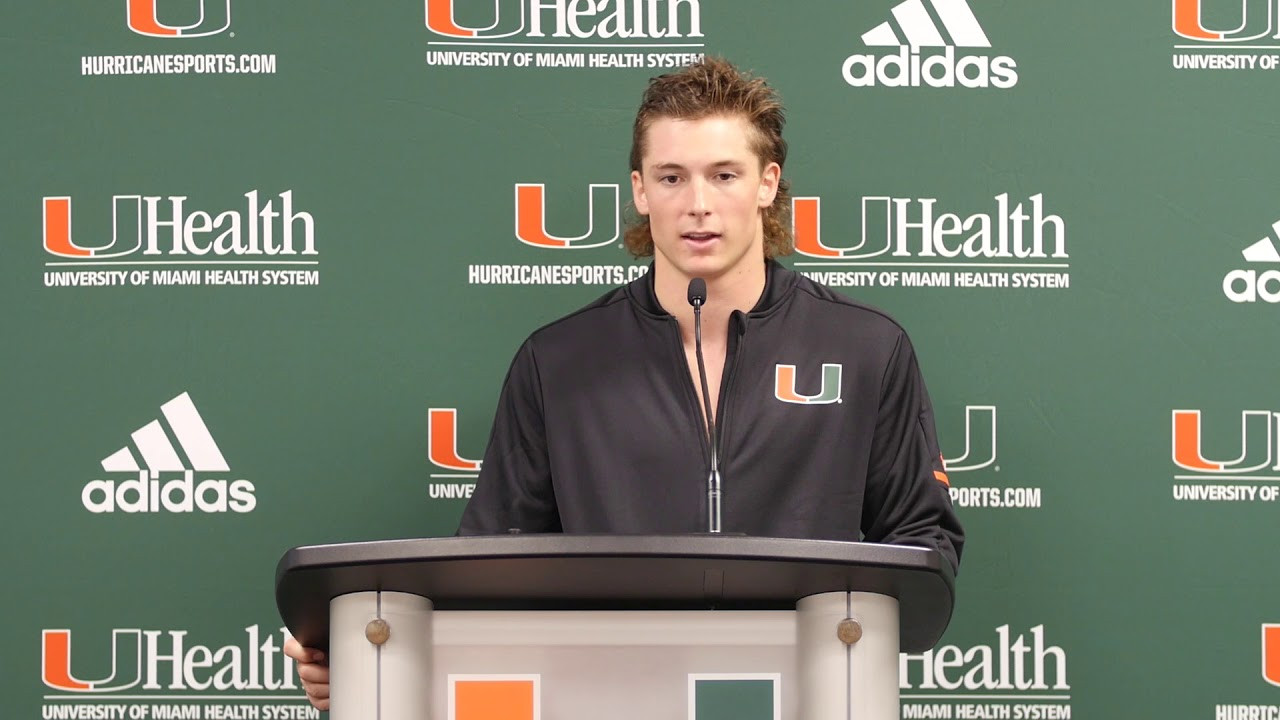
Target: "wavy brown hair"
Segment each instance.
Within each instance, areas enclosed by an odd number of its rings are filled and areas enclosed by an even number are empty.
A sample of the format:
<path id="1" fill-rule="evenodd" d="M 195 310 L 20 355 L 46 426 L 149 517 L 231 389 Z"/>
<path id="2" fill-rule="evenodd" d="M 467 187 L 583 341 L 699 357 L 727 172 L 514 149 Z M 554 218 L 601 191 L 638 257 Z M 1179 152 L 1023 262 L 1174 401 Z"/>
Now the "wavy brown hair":
<path id="1" fill-rule="evenodd" d="M 651 79 L 642 99 L 633 127 L 633 139 L 630 156 L 630 170 L 642 173 L 642 159 L 646 150 L 647 132 L 654 121 L 663 118 L 695 120 L 713 116 L 736 116 L 745 118 L 754 131 L 751 140 L 752 149 L 759 158 L 762 170 L 770 161 L 784 167 L 788 147 L 782 136 L 785 119 L 783 106 L 776 92 L 761 78 L 752 77 L 721 58 L 708 57 L 676 72 Z M 780 179 L 777 194 L 772 204 L 762 212 L 764 254 L 767 259 L 789 254 L 793 251 L 793 238 L 790 226 L 790 197 L 788 180 Z M 652 256 L 654 249 L 649 220 L 633 211 L 634 219 L 625 232 L 624 241 L 628 250 L 636 257 Z"/>

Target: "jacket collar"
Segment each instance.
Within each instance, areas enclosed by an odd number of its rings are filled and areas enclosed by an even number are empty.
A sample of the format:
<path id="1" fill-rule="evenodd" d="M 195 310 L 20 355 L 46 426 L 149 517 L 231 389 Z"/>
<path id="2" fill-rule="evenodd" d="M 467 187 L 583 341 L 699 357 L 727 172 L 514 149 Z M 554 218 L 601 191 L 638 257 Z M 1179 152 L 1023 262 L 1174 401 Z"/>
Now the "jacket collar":
<path id="1" fill-rule="evenodd" d="M 752 317 L 766 315 L 781 304 L 789 295 L 794 288 L 798 275 L 774 260 L 766 260 L 765 287 L 758 301 L 748 314 Z M 632 302 L 647 314 L 659 317 L 671 317 L 658 301 L 654 285 L 655 265 L 651 262 L 647 273 L 625 287 L 625 291 Z"/>

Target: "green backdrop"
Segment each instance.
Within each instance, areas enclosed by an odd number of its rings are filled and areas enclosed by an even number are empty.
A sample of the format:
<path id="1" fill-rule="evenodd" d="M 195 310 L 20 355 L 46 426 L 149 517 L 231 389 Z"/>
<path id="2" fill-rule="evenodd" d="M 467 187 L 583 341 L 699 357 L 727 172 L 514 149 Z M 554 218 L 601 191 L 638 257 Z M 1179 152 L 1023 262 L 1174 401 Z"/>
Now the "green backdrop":
<path id="1" fill-rule="evenodd" d="M 285 660 L 271 592 L 273 565 L 287 547 L 310 543 L 451 534 L 474 477 L 506 366 L 525 334 L 644 271 L 621 249 L 616 229 L 626 211 L 629 126 L 645 80 L 704 53 L 720 54 L 771 80 L 787 101 L 799 252 L 786 263 L 890 312 L 908 328 L 921 357 L 968 540 L 953 625 L 934 653 L 903 658 L 903 717 L 1280 717 L 1280 635 L 1268 646 L 1268 623 L 1280 623 L 1273 551 L 1280 480 L 1280 395 L 1273 389 L 1280 292 L 1277 99 L 1280 10 L 1273 0 L 1075 3 L 933 0 L 783 3 L 760 0 L 116 0 L 61 0 L 0 7 L 5 171 L 0 177 L 0 267 L 5 573 L 0 659 L 12 718 L 111 717 L 309 717 Z"/>

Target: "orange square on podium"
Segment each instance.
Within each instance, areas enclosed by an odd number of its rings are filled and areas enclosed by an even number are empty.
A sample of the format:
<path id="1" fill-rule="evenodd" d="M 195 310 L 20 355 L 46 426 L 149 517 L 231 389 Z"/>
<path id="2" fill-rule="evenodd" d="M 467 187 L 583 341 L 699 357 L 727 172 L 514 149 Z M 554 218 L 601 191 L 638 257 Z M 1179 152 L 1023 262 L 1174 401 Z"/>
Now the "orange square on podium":
<path id="1" fill-rule="evenodd" d="M 537 720 L 536 705 L 536 679 L 526 677 L 519 679 L 457 679 L 452 682 L 453 708 L 452 720 Z"/>

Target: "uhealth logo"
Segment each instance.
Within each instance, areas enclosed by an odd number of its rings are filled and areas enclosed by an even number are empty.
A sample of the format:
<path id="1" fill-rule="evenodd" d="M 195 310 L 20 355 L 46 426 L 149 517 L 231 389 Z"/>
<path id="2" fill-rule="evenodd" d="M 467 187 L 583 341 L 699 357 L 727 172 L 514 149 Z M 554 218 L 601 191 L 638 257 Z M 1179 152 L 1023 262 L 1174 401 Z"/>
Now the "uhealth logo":
<path id="1" fill-rule="evenodd" d="M 189 643 L 187 630 L 112 629 L 111 634 L 110 673 L 104 677 L 86 680 L 74 674 L 72 654 L 72 632 L 68 629 L 47 629 L 42 632 L 42 681 L 48 687 L 64 693 L 85 694 L 111 693 L 129 689 L 178 691 L 233 690 L 296 690 L 292 660 L 283 654 L 282 647 L 289 635 L 284 627 L 277 634 L 263 633 L 256 624 L 244 628 L 242 642 L 221 647 L 212 647 Z M 87 664 L 96 667 L 104 666 L 101 653 L 94 653 Z M 49 717 L 72 717 L 63 715 L 45 715 Z"/>
<path id="2" fill-rule="evenodd" d="M 700 0 L 599 0 L 584 2 L 580 0 L 426 0 L 426 25 L 435 34 L 450 38 L 482 41 L 518 37 L 530 38 L 621 39 L 657 39 L 702 37 L 701 27 Z M 483 11 L 486 24 L 464 24 L 458 21 L 459 8 L 469 11 L 479 9 Z"/>
<path id="3" fill-rule="evenodd" d="M 794 265 L 812 279 L 831 286 L 906 286 L 995 288 L 1064 289 L 1069 287 L 1066 221 L 1061 216 L 1046 211 L 1047 202 L 1040 192 L 1020 201 L 1003 192 L 993 198 L 994 211 L 968 214 L 940 211 L 937 198 L 866 196 L 861 197 L 860 237 L 856 245 L 844 241 L 847 233 L 823 233 L 821 197 L 794 197 L 792 211 L 796 252 L 813 260 L 798 260 Z M 874 271 L 876 267 L 913 269 L 928 268 L 925 272 Z M 837 267 L 872 268 L 859 272 L 826 272 Z M 952 268 L 952 273 L 937 268 Z"/>
<path id="4" fill-rule="evenodd" d="M 97 240 L 103 224 L 90 224 L 95 232 L 73 231 L 71 196 L 47 196 L 42 199 L 42 239 L 45 252 L 55 258 L 44 265 L 66 269 L 45 272 L 45 286 L 190 285 L 318 285 L 319 270 L 260 270 L 251 266 L 317 266 L 314 216 L 305 211 L 295 210 L 292 189 L 266 199 L 257 189 L 244 194 L 245 207 L 217 212 L 189 208 L 186 196 L 112 195 L 110 241 Z M 179 265 L 201 265 L 205 270 L 176 270 Z M 86 233 L 94 241 L 84 242 Z"/>
<path id="5" fill-rule="evenodd" d="M 149 256 L 169 255 L 226 256 L 316 255 L 313 216 L 305 211 L 294 212 L 292 189 L 278 195 L 282 209 L 276 211 L 276 198 L 268 198 L 264 204 L 257 189 L 244 194 L 247 206 L 242 210 L 227 210 L 216 214 L 201 210 L 186 211 L 187 196 L 168 196 L 116 195 L 112 197 L 113 240 L 107 245 L 79 245 L 72 240 L 72 198 L 68 196 L 43 197 L 43 245 L 48 253 L 61 258 L 91 260 L 122 257 L 136 253 Z"/>
<path id="6" fill-rule="evenodd" d="M 1260 300 L 1269 303 L 1280 303 L 1280 267 L 1261 271 L 1250 269 L 1235 269 L 1226 274 L 1222 283 L 1222 289 L 1225 296 L 1235 303 L 1251 303 Z M 1275 244 L 1275 239 L 1280 237 L 1280 219 L 1272 224 L 1272 235 L 1264 237 L 1243 250 L 1242 255 L 1247 263 L 1268 264 L 1280 266 L 1280 255 Z"/>
<path id="7" fill-rule="evenodd" d="M 546 189 L 544 184 L 515 184 L 515 235 L 523 243 L 534 247 L 560 249 L 586 249 L 606 246 L 617 242 L 621 236 L 620 227 L 619 185 L 615 184 L 589 184 L 588 216 L 586 231 L 579 235 L 567 236 L 551 234 L 546 227 Z"/>
<path id="8" fill-rule="evenodd" d="M 869 47 L 880 48 L 898 47 L 896 54 L 852 54 L 843 62 L 842 75 L 848 84 L 855 87 L 922 87 L 1011 88 L 1018 83 L 1016 63 L 1011 57 L 980 54 L 980 50 L 992 47 L 988 37 L 966 0 L 929 0 L 928 6 L 923 0 L 907 0 L 891 8 L 891 18 L 861 35 L 862 42 Z M 976 49 L 957 56 L 957 48 Z"/>
<path id="9" fill-rule="evenodd" d="M 793 221 L 797 252 L 808 257 L 835 260 L 858 260 L 880 257 L 913 258 L 1034 260 L 1051 258 L 1067 259 L 1065 221 L 1058 215 L 1045 213 L 1044 196 L 1038 193 L 1029 197 L 1027 202 L 1012 203 L 1008 192 L 994 196 L 994 212 L 963 216 L 950 212 L 936 213 L 937 198 L 900 198 L 884 196 L 865 196 L 861 198 L 862 216 L 860 243 L 851 247 L 829 246 L 822 241 L 821 197 L 793 197 Z M 1030 212 L 1023 208 L 1029 203 Z"/>
<path id="10" fill-rule="evenodd" d="M 426 64 L 433 66 L 544 68 L 677 68 L 699 60 L 704 43 L 686 40 L 702 38 L 700 0 L 426 0 L 426 26 L 442 40 L 429 41 L 428 45 L 466 48 L 454 50 L 427 50 Z M 678 50 L 674 52 L 639 52 L 654 49 Z"/>
<path id="11" fill-rule="evenodd" d="M 230 28 L 231 0 L 198 0 L 199 12 L 195 22 L 184 25 L 171 25 L 163 21 L 159 5 L 165 5 L 168 10 L 177 4 L 171 0 L 128 0 L 127 13 L 127 23 L 129 28 L 139 34 L 154 37 L 204 37 L 220 33 Z"/>
<path id="12" fill-rule="evenodd" d="M 195 473 L 228 473 L 230 468 L 187 392 L 161 405 L 161 412 L 186 460 L 181 457 L 159 419 L 153 420 L 132 433 L 131 438 L 142 460 L 141 465 L 129 446 L 124 446 L 100 461 L 104 472 L 136 475 L 134 480 L 92 480 L 84 486 L 81 496 L 84 507 L 94 513 L 156 513 L 160 512 L 249 513 L 256 507 L 255 486 L 246 479 L 206 478 L 196 483 Z M 161 475 L 173 477 L 162 483 Z"/>

